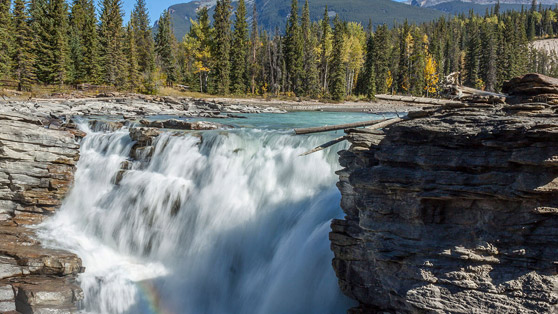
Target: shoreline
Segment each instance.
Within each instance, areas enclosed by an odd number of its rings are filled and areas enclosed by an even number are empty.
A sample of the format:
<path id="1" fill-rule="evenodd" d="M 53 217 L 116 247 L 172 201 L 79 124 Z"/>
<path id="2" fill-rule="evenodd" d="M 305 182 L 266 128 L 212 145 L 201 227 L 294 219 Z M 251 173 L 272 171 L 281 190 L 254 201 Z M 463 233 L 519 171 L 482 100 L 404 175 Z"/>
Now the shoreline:
<path id="1" fill-rule="evenodd" d="M 15 97 L 0 99 L 0 106 L 5 107 L 10 104 L 21 104 L 32 103 L 36 106 L 51 103 L 53 110 L 60 109 L 58 105 L 62 105 L 77 113 L 92 114 L 83 112 L 83 108 L 73 109 L 87 103 L 102 103 L 109 107 L 113 103 L 113 112 L 118 111 L 117 105 L 127 105 L 131 107 L 140 107 L 144 104 L 158 104 L 162 113 L 168 109 L 175 111 L 188 111 L 188 105 L 202 106 L 215 109 L 222 106 L 236 108 L 233 110 L 242 109 L 237 107 L 259 108 L 291 112 L 304 111 L 351 112 L 383 113 L 388 112 L 405 112 L 422 109 L 424 107 L 444 105 L 455 101 L 445 99 L 389 95 L 377 95 L 376 101 L 347 101 L 340 103 L 327 102 L 316 100 L 290 100 L 254 98 L 208 97 L 201 98 L 191 97 L 165 96 L 156 96 L 137 94 L 104 93 L 95 95 L 69 95 L 57 98 L 33 98 L 23 99 Z M 183 105 L 185 108 L 179 108 L 175 105 Z"/>

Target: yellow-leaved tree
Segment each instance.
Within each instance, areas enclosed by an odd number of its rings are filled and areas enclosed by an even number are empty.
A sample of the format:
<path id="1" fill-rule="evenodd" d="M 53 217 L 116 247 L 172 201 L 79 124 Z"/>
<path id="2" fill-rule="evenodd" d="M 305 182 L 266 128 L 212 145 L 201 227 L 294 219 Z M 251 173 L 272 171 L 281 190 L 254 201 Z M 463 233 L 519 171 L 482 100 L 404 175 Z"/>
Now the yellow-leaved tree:
<path id="1" fill-rule="evenodd" d="M 432 55 L 428 54 L 426 60 L 424 72 L 425 85 L 424 89 L 426 90 L 427 97 L 437 92 L 437 88 L 436 87 L 439 81 L 439 76 L 437 72 L 437 64 Z"/>

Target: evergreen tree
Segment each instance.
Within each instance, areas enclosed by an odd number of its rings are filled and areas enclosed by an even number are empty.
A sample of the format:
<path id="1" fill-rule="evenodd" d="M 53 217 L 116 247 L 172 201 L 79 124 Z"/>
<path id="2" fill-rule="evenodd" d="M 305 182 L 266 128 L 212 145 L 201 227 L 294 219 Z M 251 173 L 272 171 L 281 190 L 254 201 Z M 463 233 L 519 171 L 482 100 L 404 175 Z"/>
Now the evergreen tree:
<path id="1" fill-rule="evenodd" d="M 399 59 L 398 70 L 397 83 L 399 92 L 404 93 L 408 93 L 410 90 L 410 78 L 409 74 L 410 66 L 411 59 L 410 58 L 411 53 L 413 44 L 413 38 L 410 32 L 410 27 L 407 21 L 405 21 L 402 28 L 399 31 Z"/>
<path id="2" fill-rule="evenodd" d="M 152 74 L 155 68 L 155 63 L 154 42 L 148 11 L 146 7 L 145 0 L 137 0 L 137 1 L 133 10 L 131 20 L 134 27 L 133 27 L 135 34 L 137 54 L 139 70 L 146 77 Z"/>
<path id="3" fill-rule="evenodd" d="M 419 29 L 415 28 L 412 35 L 413 39 L 413 45 L 411 55 L 411 60 L 409 72 L 410 80 L 410 90 L 411 94 L 418 96 L 422 95 L 425 90 L 425 85 L 424 72 L 426 64 L 426 57 L 430 54 L 429 50 L 429 40 L 427 35 L 421 33 Z"/>
<path id="4" fill-rule="evenodd" d="M 481 49 L 482 53 L 481 58 L 480 67 L 482 70 L 482 80 L 484 81 L 486 90 L 491 91 L 495 91 L 497 82 L 497 42 L 493 25 L 489 23 L 483 23 L 481 31 Z"/>
<path id="5" fill-rule="evenodd" d="M 334 20 L 333 42 L 332 53 L 331 71 L 330 90 L 331 95 L 334 100 L 339 101 L 343 100 L 345 96 L 346 75 L 345 70 L 345 66 L 342 58 L 343 52 L 343 42 L 344 26 L 340 19 L 338 15 L 337 15 Z"/>
<path id="6" fill-rule="evenodd" d="M 301 80 L 303 69 L 303 46 L 302 35 L 298 15 L 298 4 L 297 0 L 292 0 L 291 8 L 291 12 L 287 23 L 285 39 L 285 62 L 288 80 L 288 90 L 300 95 L 302 92 L 302 87 Z"/>
<path id="7" fill-rule="evenodd" d="M 71 10 L 70 19 L 70 39 L 72 71 L 72 82 L 97 82 L 99 78 L 99 48 L 97 28 L 97 22 L 93 0 L 74 0 Z"/>
<path id="8" fill-rule="evenodd" d="M 377 77 L 376 84 L 376 88 L 378 93 L 384 94 L 388 92 L 388 89 L 386 83 L 387 78 L 389 69 L 389 31 L 387 25 L 384 24 L 378 27 L 375 34 L 374 43 L 374 53 L 373 57 L 375 61 L 375 73 Z"/>
<path id="9" fill-rule="evenodd" d="M 475 87 L 479 87 L 480 71 L 481 42 L 480 41 L 479 27 L 474 21 L 470 21 L 467 28 L 469 37 L 466 48 L 465 66 L 466 74 L 465 84 Z"/>
<path id="10" fill-rule="evenodd" d="M 322 86 L 324 93 L 327 91 L 328 83 L 329 66 L 329 62 L 331 51 L 331 29 L 328 8 L 326 4 L 323 21 L 321 23 L 321 43 L 320 41 L 321 49 L 321 54 L 320 58 L 321 68 L 321 78 Z"/>
<path id="11" fill-rule="evenodd" d="M 246 75 L 248 51 L 248 24 L 246 20 L 246 8 L 244 0 L 239 0 L 234 26 L 233 43 L 231 50 L 231 89 L 233 94 L 241 94 L 246 92 L 246 82 L 247 80 Z"/>
<path id="12" fill-rule="evenodd" d="M 15 77 L 18 82 L 18 91 L 30 91 L 32 84 L 35 80 L 34 69 L 33 41 L 29 17 L 26 0 L 15 0 L 14 5 L 14 24 L 16 31 L 14 41 L 14 55 L 13 60 Z"/>
<path id="13" fill-rule="evenodd" d="M 362 79 L 363 85 L 361 90 L 362 94 L 366 95 L 368 99 L 374 99 L 376 92 L 376 76 L 375 69 L 376 71 L 375 58 L 377 53 L 375 39 L 374 35 L 371 31 L 368 36 L 367 43 L 367 51 L 363 74 Z"/>
<path id="14" fill-rule="evenodd" d="M 12 17 L 10 12 L 11 6 L 11 0 L 0 0 L 0 78 L 9 74 L 10 70 L 11 59 L 11 55 L 13 40 L 12 36 L 13 32 L 12 27 Z"/>
<path id="15" fill-rule="evenodd" d="M 217 0 L 214 16 L 214 49 L 213 54 L 215 62 L 214 65 L 214 78 L 216 82 L 216 93 L 223 95 L 229 94 L 230 88 L 230 58 L 231 24 L 230 20 L 231 14 L 231 5 L 230 0 Z"/>
<path id="16" fill-rule="evenodd" d="M 311 24 L 308 0 L 306 0 L 303 10 L 302 20 L 301 25 L 303 37 L 304 53 L 302 79 L 302 90 L 304 95 L 314 97 L 318 96 L 319 82 L 316 53 L 315 54 L 316 39 L 311 28 Z"/>
<path id="17" fill-rule="evenodd" d="M 35 36 L 35 51 L 36 61 L 35 65 L 37 77 L 41 82 L 45 83 L 62 85 L 67 78 L 67 72 L 69 65 L 69 48 L 68 15 L 67 5 L 64 0 L 34 0 L 31 7 L 32 25 L 32 30 Z"/>
<path id="18" fill-rule="evenodd" d="M 133 91 L 137 90 L 140 80 L 139 64 L 138 63 L 136 41 L 135 35 L 136 33 L 135 26 L 131 20 L 127 25 L 126 38 L 126 44 L 125 48 L 126 56 L 126 62 L 127 70 L 126 68 L 127 80 L 127 88 Z"/>
<path id="19" fill-rule="evenodd" d="M 103 0 L 101 10 L 99 33 L 99 41 L 101 45 L 100 54 L 102 77 L 103 82 L 110 85 L 120 87 L 124 86 L 126 81 L 125 72 L 125 61 L 123 48 L 124 36 L 122 24 L 123 20 L 120 0 Z"/>
<path id="20" fill-rule="evenodd" d="M 171 16 L 169 10 L 165 10 L 161 16 L 158 23 L 158 31 L 155 37 L 155 48 L 160 66 L 165 74 L 166 76 L 166 82 L 167 86 L 172 86 L 176 81 L 176 58 L 175 54 L 176 40 L 172 29 Z"/>
<path id="21" fill-rule="evenodd" d="M 257 10 L 256 6 L 256 2 L 254 0 L 253 6 L 252 25 L 251 29 L 250 50 L 250 59 L 249 63 L 250 71 L 250 89 L 252 94 L 255 94 L 256 90 L 256 77 L 260 71 L 260 67 L 258 61 L 258 53 L 260 49 L 260 43 L 258 29 Z M 269 47 L 269 44 L 264 46 L 265 47 Z M 270 71 L 272 71 L 272 67 L 270 67 Z M 267 36 L 263 38 L 267 38 Z M 271 61 L 271 57 L 269 60 Z"/>

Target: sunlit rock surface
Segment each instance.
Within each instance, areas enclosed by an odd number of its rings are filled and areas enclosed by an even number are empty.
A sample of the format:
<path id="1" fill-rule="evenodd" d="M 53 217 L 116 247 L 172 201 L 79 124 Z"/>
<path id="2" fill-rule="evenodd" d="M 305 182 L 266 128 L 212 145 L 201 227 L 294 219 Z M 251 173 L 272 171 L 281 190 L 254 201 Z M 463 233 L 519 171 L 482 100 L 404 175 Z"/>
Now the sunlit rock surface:
<path id="1" fill-rule="evenodd" d="M 37 241 L 33 230 L 25 226 L 42 222 L 47 217 L 53 214 L 68 191 L 73 181 L 75 165 L 79 157 L 79 146 L 75 139 L 83 134 L 62 121 L 52 118 L 34 118 L 11 112 L 0 112 L 0 313 L 16 311 L 20 313 L 69 313 L 77 311 L 77 304 L 83 297 L 81 290 L 75 283 L 75 276 L 83 271 L 81 260 L 74 254 L 64 251 L 45 248 Z"/>
<path id="2" fill-rule="evenodd" d="M 540 312 L 551 313 L 558 310 L 558 278 L 557 274 L 558 250 L 558 116 L 555 111 L 558 107 L 544 103 L 537 106 L 530 104 L 506 105 L 456 105 L 409 114 L 414 118 L 392 126 L 384 133 L 365 129 L 348 131 L 352 147 L 340 153 L 340 161 L 344 169 L 338 172 L 340 179 L 338 186 L 343 195 L 341 204 L 346 216 L 344 220 L 333 220 L 330 238 L 335 255 L 333 265 L 344 293 L 360 302 L 360 308 L 351 309 L 352 313 L 396 312 L 407 313 L 449 312 L 454 313 L 517 313 Z"/>

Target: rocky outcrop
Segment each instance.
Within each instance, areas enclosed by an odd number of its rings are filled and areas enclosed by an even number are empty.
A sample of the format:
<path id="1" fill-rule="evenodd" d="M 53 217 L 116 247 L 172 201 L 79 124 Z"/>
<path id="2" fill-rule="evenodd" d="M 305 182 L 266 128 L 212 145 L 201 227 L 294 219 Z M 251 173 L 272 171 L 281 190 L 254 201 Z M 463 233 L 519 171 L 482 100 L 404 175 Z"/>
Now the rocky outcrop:
<path id="1" fill-rule="evenodd" d="M 233 117 L 235 113 L 283 113 L 287 111 L 270 106 L 237 103 L 226 100 L 211 100 L 168 96 L 164 97 L 143 95 L 128 95 L 115 93 L 103 95 L 97 98 L 51 99 L 35 99 L 27 101 L 21 101 L 13 100 L 3 103 L 4 110 L 20 113 L 26 116 L 49 117 L 54 116 L 58 117 L 69 116 L 123 116 L 127 118 L 140 118 L 146 116 L 164 115 L 171 116 L 213 118 L 224 118 Z"/>
<path id="2" fill-rule="evenodd" d="M 72 183 L 76 164 L 79 157 L 79 146 L 76 139 L 84 135 L 65 122 L 52 118 L 35 118 L 12 112 L 1 111 L 0 116 L 0 313 L 69 313 L 77 311 L 77 305 L 83 298 L 82 291 L 75 282 L 76 275 L 84 270 L 80 259 L 74 254 L 59 250 L 44 248 L 36 238 L 33 230 L 25 226 L 41 222 L 58 208 Z"/>
<path id="3" fill-rule="evenodd" d="M 141 124 L 147 127 L 154 128 L 176 129 L 179 130 L 214 130 L 227 127 L 218 123 L 203 121 L 187 121 L 175 119 L 170 119 L 168 120 L 152 121 L 144 120 L 140 120 L 140 124 Z"/>
<path id="4" fill-rule="evenodd" d="M 400 313 L 522 313 L 558 311 L 558 121 L 557 106 L 545 103 L 540 105 L 474 104 L 453 105 L 409 114 L 410 119 L 394 125 L 382 132 L 364 129 L 347 131 L 352 147 L 340 153 L 340 161 L 344 169 L 338 172 L 340 179 L 338 186 L 342 193 L 342 207 L 346 215 L 345 220 L 333 220 L 330 238 L 334 257 L 333 264 L 343 292 L 360 303 L 351 313 L 395 312 Z"/>

